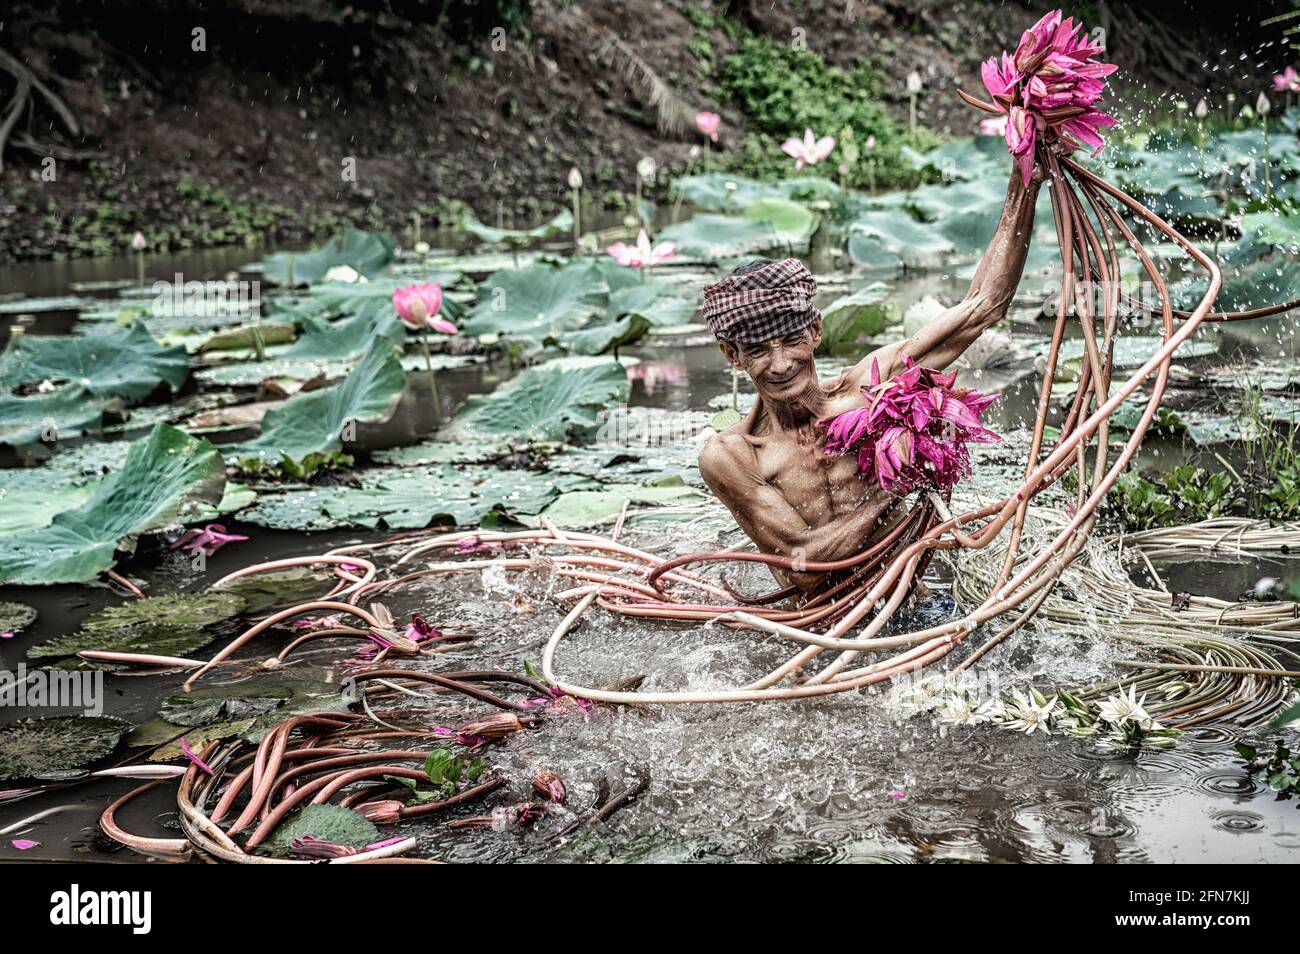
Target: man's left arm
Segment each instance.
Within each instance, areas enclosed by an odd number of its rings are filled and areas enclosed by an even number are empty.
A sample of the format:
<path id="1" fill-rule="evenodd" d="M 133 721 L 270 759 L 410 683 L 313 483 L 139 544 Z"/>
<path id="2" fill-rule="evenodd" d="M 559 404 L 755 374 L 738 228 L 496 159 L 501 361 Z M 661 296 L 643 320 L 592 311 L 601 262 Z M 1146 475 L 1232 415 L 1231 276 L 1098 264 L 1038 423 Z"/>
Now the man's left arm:
<path id="1" fill-rule="evenodd" d="M 901 355 L 905 354 L 924 367 L 941 370 L 961 356 L 982 333 L 1005 316 L 1021 279 L 1029 248 L 1042 172 L 1038 166 L 1028 187 L 1023 186 L 1018 169 L 1013 169 L 1003 210 L 994 235 L 974 274 L 970 288 L 963 301 L 936 317 L 910 338 L 878 350 L 858 364 L 853 372 L 866 380 L 873 358 L 879 362 L 882 380 L 902 371 Z"/>

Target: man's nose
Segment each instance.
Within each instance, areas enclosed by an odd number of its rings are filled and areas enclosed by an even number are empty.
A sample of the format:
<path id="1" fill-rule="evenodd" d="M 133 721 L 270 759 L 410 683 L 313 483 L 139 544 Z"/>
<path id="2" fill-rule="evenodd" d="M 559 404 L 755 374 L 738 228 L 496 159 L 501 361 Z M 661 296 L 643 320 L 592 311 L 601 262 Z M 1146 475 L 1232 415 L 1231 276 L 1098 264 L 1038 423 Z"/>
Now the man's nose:
<path id="1" fill-rule="evenodd" d="M 795 363 L 789 353 L 783 348 L 777 348 L 773 353 L 769 365 L 769 370 L 772 375 L 776 377 L 783 377 L 793 369 Z"/>

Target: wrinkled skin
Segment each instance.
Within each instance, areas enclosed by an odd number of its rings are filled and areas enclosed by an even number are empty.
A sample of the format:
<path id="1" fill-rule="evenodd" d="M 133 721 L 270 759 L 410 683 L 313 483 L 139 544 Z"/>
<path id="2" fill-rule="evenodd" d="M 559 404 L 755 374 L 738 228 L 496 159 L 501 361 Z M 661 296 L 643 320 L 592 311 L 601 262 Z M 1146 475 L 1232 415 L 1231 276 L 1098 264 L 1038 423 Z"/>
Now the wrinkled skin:
<path id="1" fill-rule="evenodd" d="M 702 477 L 761 551 L 811 562 L 839 560 L 859 553 L 904 515 L 904 500 L 860 479 L 854 455 L 827 456 L 823 453 L 825 434 L 818 422 L 864 404 L 860 389 L 869 379 L 872 360 L 878 361 L 883 379 L 903 371 L 903 354 L 925 367 L 942 370 L 958 359 L 983 332 L 1004 317 L 1022 275 L 1033 227 L 1034 207 L 1043 175 L 1038 167 L 1027 188 L 1021 185 L 1019 171 L 1013 172 L 1001 219 L 965 298 L 908 339 L 873 351 L 840 375 L 823 381 L 818 378 L 813 355 L 823 336 L 820 318 L 801 332 L 754 344 L 719 343 L 728 362 L 749 376 L 758 395 L 754 407 L 739 423 L 712 438 L 701 450 L 699 464 Z M 778 581 L 808 591 L 816 588 L 825 574 L 772 570 Z"/>

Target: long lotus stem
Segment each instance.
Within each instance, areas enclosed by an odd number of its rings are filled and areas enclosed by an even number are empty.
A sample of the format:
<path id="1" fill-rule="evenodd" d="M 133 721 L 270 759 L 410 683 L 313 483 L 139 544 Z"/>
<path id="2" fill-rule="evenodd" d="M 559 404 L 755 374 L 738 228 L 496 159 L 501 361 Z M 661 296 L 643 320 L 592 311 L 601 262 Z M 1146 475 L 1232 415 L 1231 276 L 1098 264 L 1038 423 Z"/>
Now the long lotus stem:
<path id="1" fill-rule="evenodd" d="M 431 359 L 431 353 L 428 343 L 428 329 L 419 336 L 426 363 L 426 368 L 429 376 L 431 397 L 433 408 L 435 424 L 440 426 L 442 422 L 442 415 L 439 396 L 436 382 L 436 378 Z"/>

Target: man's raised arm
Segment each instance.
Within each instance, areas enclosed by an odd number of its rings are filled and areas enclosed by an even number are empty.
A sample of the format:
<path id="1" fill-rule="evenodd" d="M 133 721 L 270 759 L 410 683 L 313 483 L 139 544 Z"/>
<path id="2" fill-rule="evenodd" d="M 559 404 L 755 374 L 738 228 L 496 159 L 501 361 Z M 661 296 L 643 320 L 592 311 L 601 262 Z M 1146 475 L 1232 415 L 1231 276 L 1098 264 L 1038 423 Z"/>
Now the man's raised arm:
<path id="1" fill-rule="evenodd" d="M 879 518 L 896 500 L 886 494 L 868 501 L 861 507 L 814 528 L 792 507 L 781 492 L 758 473 L 753 451 L 743 440 L 714 437 L 701 451 L 698 464 L 702 478 L 729 510 L 739 525 L 763 552 L 818 562 L 834 561 L 855 555 L 864 549 L 877 527 Z M 814 589 L 826 574 L 782 571 L 782 576 L 806 591 Z"/>
<path id="2" fill-rule="evenodd" d="M 985 330 L 1005 316 L 1021 279 L 1032 235 L 1035 207 L 1043 175 L 1041 166 L 1036 166 L 1029 187 L 1024 186 L 1018 169 L 1013 169 L 1002 214 L 993 237 L 974 274 L 970 288 L 964 300 L 928 323 L 912 337 L 874 352 L 853 369 L 855 376 L 865 377 L 869 372 L 872 359 L 878 360 L 883 379 L 903 370 L 901 356 L 905 354 L 924 367 L 942 370 L 963 354 Z"/>

